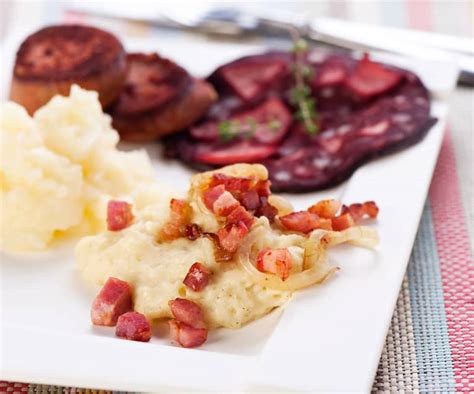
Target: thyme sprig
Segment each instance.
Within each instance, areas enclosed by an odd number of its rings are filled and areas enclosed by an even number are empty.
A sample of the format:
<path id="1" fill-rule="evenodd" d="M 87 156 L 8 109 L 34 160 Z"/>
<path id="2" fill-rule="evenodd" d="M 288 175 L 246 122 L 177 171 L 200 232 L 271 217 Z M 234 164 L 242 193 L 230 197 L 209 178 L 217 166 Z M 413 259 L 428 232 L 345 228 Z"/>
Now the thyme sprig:
<path id="1" fill-rule="evenodd" d="M 290 99 L 293 105 L 295 105 L 297 109 L 294 115 L 298 120 L 302 121 L 306 132 L 311 135 L 315 135 L 318 131 L 318 116 L 317 116 L 315 99 L 311 96 L 311 89 L 307 83 L 312 77 L 312 71 L 307 65 L 305 59 L 308 49 L 308 45 L 306 41 L 297 35 L 292 38 L 294 38 L 293 50 L 294 56 L 293 73 L 295 84 L 291 91 Z"/>
<path id="2" fill-rule="evenodd" d="M 239 119 L 233 120 L 224 120 L 219 122 L 217 126 L 218 130 L 219 139 L 225 142 L 229 142 L 234 139 L 238 137 L 246 139 L 250 139 L 254 136 L 257 131 L 257 122 L 254 118 L 249 116 L 242 123 Z M 277 119 L 271 119 L 265 125 L 269 130 L 276 133 L 281 126 L 281 122 Z"/>

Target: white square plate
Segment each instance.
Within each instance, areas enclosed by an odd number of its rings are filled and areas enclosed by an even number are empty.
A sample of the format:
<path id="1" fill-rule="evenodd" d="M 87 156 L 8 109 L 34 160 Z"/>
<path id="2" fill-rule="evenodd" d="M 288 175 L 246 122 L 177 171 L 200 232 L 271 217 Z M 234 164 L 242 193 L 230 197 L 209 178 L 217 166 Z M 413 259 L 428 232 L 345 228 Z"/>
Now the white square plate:
<path id="1" fill-rule="evenodd" d="M 376 200 L 381 210 L 376 224 L 382 241 L 376 251 L 339 247 L 330 253 L 332 262 L 342 268 L 338 275 L 323 285 L 298 292 L 286 307 L 278 309 L 264 318 L 236 331 L 220 329 L 210 333 L 209 341 L 199 349 L 191 350 L 170 346 L 166 337 L 158 334 L 147 344 L 115 339 L 112 329 L 91 327 L 89 320 L 89 308 L 96 289 L 87 288 L 76 275 L 71 243 L 47 253 L 25 257 L 1 256 L 1 379 L 49 384 L 122 390 L 151 391 L 167 389 L 202 390 L 228 390 L 283 389 L 319 391 L 370 391 L 401 283 L 407 264 L 443 135 L 447 110 L 446 104 L 437 99 L 433 103 L 432 112 L 439 120 L 422 142 L 401 152 L 372 162 L 362 167 L 342 186 L 323 192 L 288 196 L 297 208 L 303 208 L 323 197 L 337 198 L 346 202 Z M 166 36 L 161 40 L 125 41 L 129 50 L 157 51 L 172 58 L 197 75 L 206 75 L 220 63 L 263 48 L 254 45 L 211 43 L 198 38 L 185 37 L 173 39 Z M 412 68 L 422 76 L 426 84 L 438 93 L 446 93 L 452 90 L 457 71 L 445 65 L 415 62 L 391 57 L 391 61 Z M 185 189 L 191 172 L 176 162 L 165 162 L 160 159 L 159 145 L 150 145 L 148 150 L 154 162 L 158 181 L 171 183 Z M 14 51 L 19 41 L 12 38 L 2 47 L 3 79 L 3 95 L 10 72 Z"/>

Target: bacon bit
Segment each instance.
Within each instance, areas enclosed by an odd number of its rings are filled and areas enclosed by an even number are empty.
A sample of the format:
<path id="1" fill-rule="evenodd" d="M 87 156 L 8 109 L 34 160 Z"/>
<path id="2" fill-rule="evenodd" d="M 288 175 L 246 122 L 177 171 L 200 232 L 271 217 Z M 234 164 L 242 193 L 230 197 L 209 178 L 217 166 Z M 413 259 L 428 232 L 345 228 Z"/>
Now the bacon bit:
<path id="1" fill-rule="evenodd" d="M 318 228 L 321 229 L 329 231 L 331 231 L 333 230 L 332 223 L 331 219 L 320 218 L 319 220 L 319 224 Z"/>
<path id="2" fill-rule="evenodd" d="M 341 231 L 346 229 L 355 225 L 355 222 L 353 218 L 350 213 L 344 213 L 340 215 L 331 219 L 332 223 L 332 227 L 334 231 Z"/>
<path id="3" fill-rule="evenodd" d="M 132 205 L 127 202 L 123 201 L 113 200 L 109 200 L 107 208 L 107 226 L 109 231 L 119 231 L 128 227 L 132 224 L 134 217 L 132 211 Z"/>
<path id="4" fill-rule="evenodd" d="M 267 247 L 260 251 L 257 258 L 257 269 L 262 272 L 266 272 L 278 275 L 284 282 L 288 278 L 292 265 L 291 256 L 287 248 L 271 249 Z"/>
<path id="5" fill-rule="evenodd" d="M 122 338 L 135 341 L 148 342 L 151 338 L 151 327 L 145 316 L 143 314 L 136 312 L 128 312 L 121 315 L 118 320 L 115 332 L 116 336 Z"/>
<path id="6" fill-rule="evenodd" d="M 245 237 L 248 233 L 248 227 L 242 222 L 235 223 L 229 224 L 223 228 L 219 229 L 217 233 L 220 245 L 225 251 L 233 253 L 239 248 L 241 242 Z"/>
<path id="7" fill-rule="evenodd" d="M 261 204 L 255 213 L 255 216 L 259 217 L 264 216 L 268 218 L 271 223 L 274 219 L 278 213 L 278 209 L 269 203 L 267 197 L 260 197 L 260 202 Z"/>
<path id="8" fill-rule="evenodd" d="M 199 346 L 206 342 L 208 333 L 208 330 L 204 328 L 201 329 L 192 327 L 182 322 L 175 320 L 168 321 L 170 330 L 170 334 L 172 343 L 179 345 L 185 348 L 191 348 Z"/>
<path id="9" fill-rule="evenodd" d="M 191 224 L 187 224 L 184 229 L 184 235 L 190 240 L 195 240 L 199 238 L 202 234 L 202 231 L 198 224 L 192 223 Z"/>
<path id="10" fill-rule="evenodd" d="M 240 193 L 247 191 L 251 188 L 253 182 L 251 178 L 241 177 L 234 177 L 219 173 L 213 175 L 210 184 L 211 187 L 218 185 L 223 185 L 225 189 L 230 192 L 234 195 L 235 192 Z"/>
<path id="11" fill-rule="evenodd" d="M 181 298 L 177 298 L 174 300 L 170 300 L 168 304 L 174 317 L 179 321 L 189 325 L 190 326 L 196 328 L 204 328 L 206 327 L 203 316 L 200 306 L 192 301 L 185 299 Z"/>
<path id="12" fill-rule="evenodd" d="M 232 260 L 234 254 L 222 248 L 219 239 L 217 235 L 213 233 L 205 233 L 204 235 L 214 243 L 214 255 L 216 262 L 226 262 Z"/>
<path id="13" fill-rule="evenodd" d="M 259 180 L 255 186 L 255 189 L 259 195 L 259 196 L 263 197 L 267 197 L 271 195 L 271 191 L 270 189 L 271 185 L 271 181 L 267 180 Z"/>
<path id="14" fill-rule="evenodd" d="M 254 217 L 240 205 L 232 211 L 227 217 L 227 224 L 233 224 L 241 222 L 242 222 L 249 230 L 254 222 Z"/>
<path id="15" fill-rule="evenodd" d="M 294 212 L 290 214 L 280 217 L 280 220 L 284 227 L 285 227 L 289 230 L 307 233 L 315 229 L 319 228 L 320 222 L 318 215 L 305 211 L 301 211 L 297 212 Z"/>
<path id="16" fill-rule="evenodd" d="M 109 326 L 115 326 L 120 315 L 133 309 L 132 302 L 132 291 L 130 285 L 126 282 L 116 278 L 110 277 L 106 282 L 103 287 L 94 300 L 91 309 L 91 320 L 94 325 Z"/>
<path id="17" fill-rule="evenodd" d="M 260 206 L 260 200 L 259 195 L 255 189 L 252 189 L 242 194 L 241 201 L 242 204 L 247 210 L 254 211 Z"/>
<path id="18" fill-rule="evenodd" d="M 232 211 L 240 206 L 240 203 L 233 196 L 229 191 L 225 191 L 225 192 L 221 194 L 213 204 L 213 212 L 220 216 L 225 216 L 229 215 Z"/>
<path id="19" fill-rule="evenodd" d="M 379 212 L 379 208 L 378 207 L 374 201 L 368 201 L 363 203 L 364 210 L 367 215 L 371 218 L 375 218 L 377 217 Z"/>
<path id="20" fill-rule="evenodd" d="M 224 185 L 216 185 L 218 186 L 211 187 L 203 192 L 202 197 L 204 203 L 209 210 L 213 211 L 215 202 L 226 190 Z"/>
<path id="21" fill-rule="evenodd" d="M 319 217 L 329 219 L 336 216 L 338 212 L 341 207 L 340 201 L 332 199 L 322 200 L 308 208 L 309 212 L 317 214 Z"/>
<path id="22" fill-rule="evenodd" d="M 184 227 L 188 221 L 189 215 L 189 206 L 187 202 L 183 200 L 175 199 L 170 200 L 170 215 L 169 220 L 165 223 L 160 232 L 160 235 L 162 239 L 170 241 L 181 237 L 184 233 Z"/>
<path id="23" fill-rule="evenodd" d="M 358 203 L 352 204 L 348 206 L 343 206 L 341 214 L 350 213 L 354 220 L 357 221 L 364 217 L 365 215 L 371 218 L 376 218 L 378 214 L 379 209 L 374 201 L 367 201 L 362 204 Z"/>
<path id="24" fill-rule="evenodd" d="M 190 268 L 183 282 L 185 285 L 194 291 L 198 292 L 204 289 L 207 285 L 209 281 L 209 278 L 211 274 L 209 270 L 202 264 L 196 261 Z"/>

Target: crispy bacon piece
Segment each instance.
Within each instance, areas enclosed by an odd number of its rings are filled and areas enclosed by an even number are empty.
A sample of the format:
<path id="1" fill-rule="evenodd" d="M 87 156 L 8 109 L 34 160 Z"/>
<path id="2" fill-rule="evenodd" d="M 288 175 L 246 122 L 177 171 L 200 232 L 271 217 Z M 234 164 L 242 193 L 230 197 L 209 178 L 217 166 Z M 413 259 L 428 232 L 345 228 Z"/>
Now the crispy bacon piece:
<path id="1" fill-rule="evenodd" d="M 271 191 L 270 189 L 271 185 L 271 181 L 267 180 L 261 180 L 257 182 L 255 186 L 255 190 L 258 192 L 259 196 L 263 197 L 267 197 L 271 195 Z"/>
<path id="2" fill-rule="evenodd" d="M 189 217 L 189 206 L 187 202 L 183 200 L 175 199 L 170 200 L 170 215 L 169 219 L 163 226 L 160 232 L 160 237 L 164 240 L 170 241 L 179 238 L 184 235 L 184 228 L 188 221 Z"/>
<path id="3" fill-rule="evenodd" d="M 168 321 L 170 332 L 171 342 L 186 348 L 191 348 L 199 346 L 206 342 L 208 333 L 208 330 L 204 328 L 195 328 L 188 325 L 182 322 L 175 320 Z"/>
<path id="4" fill-rule="evenodd" d="M 233 224 L 241 222 L 248 228 L 246 229 L 250 229 L 254 221 L 254 217 L 243 207 L 240 204 L 238 207 L 234 209 L 231 213 L 227 215 L 227 224 Z"/>
<path id="5" fill-rule="evenodd" d="M 308 208 L 309 212 L 317 214 L 320 218 L 324 218 L 329 219 L 336 216 L 338 212 L 341 207 L 340 201 L 332 199 L 322 200 Z"/>
<path id="6" fill-rule="evenodd" d="M 195 328 L 204 328 L 206 327 L 203 316 L 200 306 L 192 301 L 185 299 L 181 298 L 177 298 L 168 302 L 172 314 L 177 320 Z"/>
<path id="7" fill-rule="evenodd" d="M 214 213 L 220 216 L 227 216 L 233 211 L 241 205 L 233 196 L 230 192 L 226 191 L 220 195 L 214 203 L 212 209 Z"/>
<path id="8" fill-rule="evenodd" d="M 233 253 L 238 249 L 242 241 L 248 233 L 248 228 L 243 222 L 239 221 L 239 222 L 226 225 L 225 227 L 218 230 L 217 234 L 219 241 L 220 246 L 226 251 Z"/>
<path id="9" fill-rule="evenodd" d="M 365 216 L 372 218 L 376 218 L 379 211 L 378 207 L 374 201 L 368 201 L 361 204 L 362 203 L 357 203 L 342 207 L 342 213 L 350 213 L 352 217 L 356 222 Z"/>
<path id="10" fill-rule="evenodd" d="M 226 262 L 232 260 L 233 256 L 233 253 L 226 250 L 221 246 L 218 235 L 213 233 L 204 233 L 204 237 L 205 236 L 213 242 L 214 246 L 214 255 L 216 262 Z"/>
<path id="11" fill-rule="evenodd" d="M 210 187 L 202 193 L 202 198 L 204 203 L 209 210 L 213 211 L 215 201 L 223 194 L 226 190 L 225 186 L 221 184 L 221 185 L 212 186 Z"/>
<path id="12" fill-rule="evenodd" d="M 128 312 L 121 315 L 118 319 L 116 328 L 115 332 L 116 336 L 121 338 L 135 341 L 148 342 L 151 338 L 151 327 L 145 316 L 143 314 L 136 312 Z"/>
<path id="13" fill-rule="evenodd" d="M 346 229 L 355 225 L 355 221 L 350 213 L 344 213 L 331 219 L 333 231 L 341 231 Z"/>
<path id="14" fill-rule="evenodd" d="M 211 274 L 209 270 L 202 264 L 196 261 L 190 268 L 186 276 L 183 281 L 186 286 L 194 291 L 198 292 L 203 290 L 207 286 Z"/>
<path id="15" fill-rule="evenodd" d="M 287 248 L 283 248 L 275 249 L 271 249 L 267 247 L 260 251 L 257 258 L 257 269 L 262 272 L 272 273 L 277 275 L 284 281 L 288 278 L 292 265 L 291 256 Z"/>
<path id="16" fill-rule="evenodd" d="M 248 210 L 253 211 L 257 209 L 260 205 L 260 199 L 259 195 L 255 189 L 252 189 L 242 194 L 241 202 L 244 207 Z"/>
<path id="17" fill-rule="evenodd" d="M 128 227 L 132 224 L 134 217 L 132 211 L 132 205 L 127 202 L 123 201 L 113 200 L 109 200 L 107 207 L 107 226 L 109 231 L 119 231 L 124 229 Z"/>
<path id="18" fill-rule="evenodd" d="M 119 279 L 112 277 L 110 277 L 106 282 L 103 287 L 94 300 L 91 309 L 91 320 L 94 325 L 109 326 L 114 326 L 117 322 L 119 316 L 133 309 L 132 300 L 132 289 L 128 283 Z"/>
<path id="19" fill-rule="evenodd" d="M 234 177 L 219 173 L 217 173 L 212 176 L 210 184 L 211 187 L 219 185 L 223 185 L 225 189 L 233 194 L 236 192 L 243 192 L 248 191 L 251 187 L 253 182 L 252 179 L 245 177 Z"/>
<path id="20" fill-rule="evenodd" d="M 301 211 L 297 212 L 294 212 L 290 214 L 280 217 L 280 220 L 284 227 L 285 227 L 289 230 L 307 233 L 315 229 L 319 228 L 320 224 L 320 220 L 319 216 L 313 213 L 305 211 Z"/>
<path id="21" fill-rule="evenodd" d="M 268 198 L 266 197 L 260 197 L 260 205 L 256 211 L 255 212 L 255 216 L 259 217 L 264 216 L 268 218 L 271 223 L 274 219 L 278 213 L 278 210 L 268 202 Z"/>

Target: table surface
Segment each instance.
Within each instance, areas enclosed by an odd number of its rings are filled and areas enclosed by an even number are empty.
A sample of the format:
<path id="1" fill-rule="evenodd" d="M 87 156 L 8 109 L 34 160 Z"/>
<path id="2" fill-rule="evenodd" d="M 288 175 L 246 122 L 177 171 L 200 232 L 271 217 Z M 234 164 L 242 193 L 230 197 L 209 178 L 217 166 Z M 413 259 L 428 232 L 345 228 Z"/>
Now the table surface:
<path id="1" fill-rule="evenodd" d="M 413 251 L 394 314 L 373 387 L 376 392 L 397 392 L 403 390 L 410 392 L 474 392 L 474 265 L 472 257 L 474 253 L 473 225 L 474 221 L 474 160 L 474 88 L 458 87 L 450 97 L 450 125 L 443 144 Z M 272 6 L 305 13 L 310 16 L 328 16 L 398 27 L 406 27 L 472 37 L 474 33 L 474 1 L 415 0 L 375 2 L 376 1 L 339 1 L 271 2 Z M 131 35 L 143 36 L 159 34 L 158 29 L 136 23 L 113 21 L 66 12 L 64 2 L 39 2 L 2 0 L 0 4 L 0 39 L 12 31 L 28 27 L 32 30 L 44 24 L 75 20 L 126 32 Z M 21 383 L 0 382 L 0 392 L 89 392 L 86 390 Z"/>

